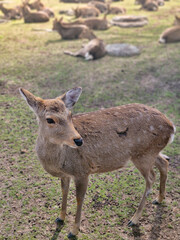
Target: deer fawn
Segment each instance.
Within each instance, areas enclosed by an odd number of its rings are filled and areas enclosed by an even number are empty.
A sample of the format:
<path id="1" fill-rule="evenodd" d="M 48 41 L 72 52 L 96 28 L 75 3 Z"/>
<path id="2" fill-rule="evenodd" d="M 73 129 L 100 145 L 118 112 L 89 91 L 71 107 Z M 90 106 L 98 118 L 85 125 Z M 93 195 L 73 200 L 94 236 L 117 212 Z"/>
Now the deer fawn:
<path id="1" fill-rule="evenodd" d="M 60 216 L 57 220 L 58 223 L 63 224 L 65 219 L 67 206 L 67 197 L 71 178 L 75 180 L 76 190 L 77 208 L 74 225 L 67 238 L 75 238 L 79 230 L 82 206 L 88 183 L 88 175 L 96 173 L 101 173 L 115 170 L 124 167 L 130 159 L 143 176 L 146 183 L 146 188 L 139 206 L 136 212 L 129 222 L 129 226 L 136 224 L 141 216 L 148 195 L 155 179 L 155 174 L 153 170 L 154 165 L 160 170 L 160 187 L 159 196 L 155 203 L 161 203 L 165 196 L 165 189 L 168 167 L 168 162 L 160 152 L 168 143 L 173 141 L 175 131 L 175 127 L 162 113 L 157 110 L 142 104 L 131 104 L 109 108 L 83 114 L 79 114 L 72 116 L 70 110 L 78 100 L 82 91 L 81 87 L 77 87 L 70 90 L 61 96 L 54 99 L 49 99 L 45 100 L 35 96 L 28 91 L 22 88 L 19 89 L 21 94 L 24 98 L 37 117 L 39 124 L 38 138 L 36 144 L 36 151 L 39 159 L 45 170 L 52 175 L 61 178 L 62 196 L 62 207 Z"/>

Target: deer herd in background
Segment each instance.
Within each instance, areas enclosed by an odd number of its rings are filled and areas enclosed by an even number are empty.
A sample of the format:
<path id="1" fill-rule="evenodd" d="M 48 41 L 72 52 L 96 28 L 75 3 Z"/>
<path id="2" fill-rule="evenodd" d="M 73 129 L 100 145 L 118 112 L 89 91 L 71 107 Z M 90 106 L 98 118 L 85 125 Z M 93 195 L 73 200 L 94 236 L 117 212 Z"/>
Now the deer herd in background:
<path id="1" fill-rule="evenodd" d="M 111 6 L 109 2 L 105 4 L 104 0 L 99 0 L 93 1 L 83 0 L 79 2 L 87 2 L 87 5 L 82 7 L 78 7 L 72 10 L 71 14 L 73 13 L 77 20 L 70 22 L 64 22 L 62 16 L 59 20 L 55 18 L 53 22 L 53 30 L 57 31 L 60 35 L 62 39 L 71 39 L 86 38 L 90 40 L 90 41 L 86 46 L 76 53 L 72 53 L 67 51 L 64 53 L 74 56 L 81 56 L 88 60 L 92 59 L 96 59 L 101 57 L 105 55 L 105 49 L 102 41 L 98 39 L 92 30 L 107 30 L 110 26 L 110 25 L 107 19 L 108 14 L 126 14 L 126 9 L 122 7 Z M 0 9 L 3 13 L 6 19 L 19 19 L 24 18 L 24 23 L 47 22 L 51 17 L 55 17 L 55 15 L 53 11 L 42 3 L 41 0 L 36 0 L 30 3 L 30 0 L 26 0 L 22 2 L 22 5 L 19 5 L 13 8 L 8 8 L 4 7 L 3 3 L 4 2 L 0 0 Z M 176 15 L 175 18 L 174 26 L 167 29 L 162 33 L 159 39 L 159 43 L 163 43 L 180 42 L 180 16 Z M 164 5 L 164 0 L 136 0 L 134 4 L 139 4 L 143 7 L 140 8 L 150 11 L 157 11 L 159 6 Z M 99 18 L 99 15 L 103 13 L 105 15 L 101 18 Z M 68 2 L 75 2 L 75 0 L 68 0 Z M 94 54 L 90 54 L 91 51 Z M 59 11 L 61 13 L 64 11 Z M 97 51 L 97 54 L 94 53 Z M 66 0 L 63 2 L 67 2 Z"/>

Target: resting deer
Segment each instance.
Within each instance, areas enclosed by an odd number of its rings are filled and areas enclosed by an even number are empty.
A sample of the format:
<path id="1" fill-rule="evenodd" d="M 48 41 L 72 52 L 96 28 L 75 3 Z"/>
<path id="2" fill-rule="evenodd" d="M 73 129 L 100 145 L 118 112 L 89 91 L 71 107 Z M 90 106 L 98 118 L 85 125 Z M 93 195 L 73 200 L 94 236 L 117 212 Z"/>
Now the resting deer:
<path id="1" fill-rule="evenodd" d="M 161 35 L 159 39 L 159 43 L 171 43 L 180 42 L 180 26 L 175 26 L 170 28 L 169 28 L 164 31 Z"/>
<path id="2" fill-rule="evenodd" d="M 110 27 L 107 20 L 106 15 L 104 15 L 104 17 L 102 19 L 94 17 L 89 18 L 85 19 L 79 19 L 73 22 L 68 23 L 64 23 L 64 22 L 62 23 L 69 25 L 75 24 L 76 25 L 78 24 L 85 25 L 91 29 L 96 30 L 106 30 Z"/>
<path id="3" fill-rule="evenodd" d="M 180 18 L 179 16 L 175 16 L 175 20 L 174 24 L 175 26 L 168 28 L 162 33 L 159 39 L 159 43 L 171 43 L 180 42 Z"/>
<path id="4" fill-rule="evenodd" d="M 49 21 L 49 17 L 48 14 L 42 11 L 35 12 L 31 12 L 29 7 L 25 5 L 24 5 L 22 9 L 24 20 L 25 23 L 43 22 L 45 22 Z"/>
<path id="5" fill-rule="evenodd" d="M 80 17 L 85 18 L 92 17 L 96 17 L 100 15 L 100 11 L 96 8 L 92 6 L 87 6 L 83 7 L 80 8 L 78 6 L 74 11 L 76 18 Z"/>
<path id="6" fill-rule="evenodd" d="M 66 23 L 65 24 L 62 22 L 63 18 L 62 18 L 59 20 L 55 19 L 53 22 L 53 30 L 57 31 L 60 35 L 61 35 L 62 39 L 71 39 L 86 38 L 90 40 L 96 38 L 95 34 L 86 26 L 84 25 L 77 25 Z"/>
<path id="7" fill-rule="evenodd" d="M 74 224 L 68 237 L 73 238 L 79 231 L 82 206 L 88 183 L 88 178 L 90 174 L 107 172 L 116 170 L 125 166 L 130 159 L 143 176 L 146 183 L 146 188 L 139 206 L 136 212 L 129 222 L 129 226 L 136 224 L 141 216 L 148 195 L 155 179 L 155 174 L 153 170 L 154 165 L 160 170 L 160 186 L 159 197 L 154 203 L 161 203 L 165 196 L 165 189 L 168 167 L 168 162 L 160 152 L 163 150 L 168 143 L 173 141 L 175 131 L 175 127 L 162 113 L 155 109 L 141 104 L 129 104 L 100 110 L 83 114 L 72 115 L 70 110 L 78 100 L 82 91 L 81 87 L 77 87 L 70 90 L 64 94 L 54 99 L 43 99 L 35 96 L 27 90 L 20 88 L 20 93 L 37 116 L 39 125 L 38 136 L 36 144 L 36 151 L 39 159 L 45 170 L 52 175 L 61 178 L 62 195 L 62 207 L 60 216 L 57 220 L 58 224 L 63 224 L 65 219 L 67 206 L 67 199 L 70 180 L 72 177 L 75 182 L 76 190 L 77 210 Z"/>
<path id="8" fill-rule="evenodd" d="M 137 3 L 141 4 L 143 9 L 150 11 L 157 11 L 158 9 L 158 4 L 156 0 L 136 0 L 136 4 Z"/>
<path id="9" fill-rule="evenodd" d="M 13 8 L 5 8 L 1 2 L 0 4 L 0 9 L 3 13 L 6 18 L 9 19 L 15 20 L 18 19 L 22 18 L 22 10 L 21 6 L 17 6 Z"/>
<path id="10" fill-rule="evenodd" d="M 54 12 L 49 8 L 45 7 L 45 5 L 40 1 L 42 0 L 35 0 L 34 2 L 30 3 L 29 4 L 29 0 L 26 1 L 28 6 L 32 9 L 36 9 L 38 11 L 42 11 L 48 14 L 49 17 L 54 17 Z"/>
<path id="11" fill-rule="evenodd" d="M 111 5 L 109 3 L 108 5 L 108 9 L 107 13 L 110 14 L 120 14 L 118 13 L 122 14 L 126 13 L 126 9 L 122 7 L 109 6 Z"/>
<path id="12" fill-rule="evenodd" d="M 69 51 L 64 51 L 65 54 L 70 55 L 76 57 L 82 57 L 86 59 L 84 60 L 95 60 L 104 57 L 106 53 L 105 46 L 103 41 L 97 38 L 93 39 L 87 44 L 85 46 L 75 53 L 73 53 Z"/>
<path id="13" fill-rule="evenodd" d="M 102 13 L 106 12 L 108 9 L 108 8 L 107 4 L 102 2 L 96 1 L 90 1 L 88 4 L 88 6 L 94 6 L 96 8 Z"/>

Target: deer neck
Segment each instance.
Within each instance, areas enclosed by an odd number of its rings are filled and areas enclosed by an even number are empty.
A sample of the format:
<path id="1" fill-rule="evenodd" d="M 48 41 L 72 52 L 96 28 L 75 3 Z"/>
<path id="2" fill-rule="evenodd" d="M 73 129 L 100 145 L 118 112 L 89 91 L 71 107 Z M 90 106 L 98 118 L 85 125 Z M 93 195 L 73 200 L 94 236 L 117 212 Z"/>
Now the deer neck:
<path id="1" fill-rule="evenodd" d="M 51 143 L 43 134 L 39 134 L 36 143 L 36 152 L 39 159 L 45 170 L 49 173 L 54 176 L 58 176 L 59 177 L 64 172 L 63 170 L 63 166 L 65 159 L 66 153 L 66 149 L 63 145 L 59 145 Z"/>
<path id="2" fill-rule="evenodd" d="M 4 14 L 7 14 L 9 12 L 8 9 L 7 9 L 2 5 L 1 4 L 0 8 Z"/>

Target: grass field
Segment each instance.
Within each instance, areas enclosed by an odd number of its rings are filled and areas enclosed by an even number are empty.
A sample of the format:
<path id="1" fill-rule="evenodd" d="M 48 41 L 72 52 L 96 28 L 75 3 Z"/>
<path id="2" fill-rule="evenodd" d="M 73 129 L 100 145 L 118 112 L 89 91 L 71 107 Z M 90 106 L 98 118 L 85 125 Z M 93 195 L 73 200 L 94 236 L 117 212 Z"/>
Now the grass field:
<path id="1" fill-rule="evenodd" d="M 0 25 L 0 90 L 1 94 L 0 103 L 1 125 L 0 182 L 0 240 L 65 239 L 73 222 L 76 204 L 74 185 L 71 186 L 68 202 L 68 211 L 66 223 L 61 232 L 55 231 L 55 219 L 59 216 L 61 199 L 60 181 L 46 173 L 40 164 L 34 150 L 35 142 L 37 135 L 37 125 L 35 117 L 26 104 L 19 95 L 18 88 L 22 87 L 28 89 L 36 95 L 45 98 L 53 98 L 76 86 L 82 86 L 83 92 L 79 101 L 74 109 L 74 113 L 91 111 L 103 107 L 108 107 L 135 102 L 143 103 L 155 107 L 167 115 L 176 125 L 177 132 L 173 144 L 166 147 L 164 153 L 170 156 L 170 165 L 167 186 L 167 197 L 161 206 L 155 206 L 151 204 L 158 194 L 159 184 L 159 173 L 143 214 L 138 225 L 132 228 L 127 227 L 127 222 L 131 218 L 137 207 L 144 190 L 145 184 L 141 175 L 131 164 L 125 169 L 109 173 L 91 176 L 88 189 L 83 208 L 82 224 L 78 239 L 91 240 L 130 240 L 134 239 L 151 240 L 178 240 L 180 236 L 180 228 L 178 220 L 180 216 L 179 205 L 180 180 L 178 175 L 180 155 L 179 145 L 180 141 L 180 43 L 165 45 L 159 45 L 158 40 L 159 36 L 165 28 L 172 26 L 175 14 L 180 7 L 179 0 L 173 0 L 165 2 L 165 6 L 159 8 L 158 12 L 147 12 L 143 10 L 139 10 L 139 6 L 135 5 L 133 0 L 125 0 L 121 2 L 113 3 L 114 7 L 120 5 L 126 7 L 128 14 L 148 16 L 149 24 L 143 28 L 131 29 L 125 29 L 113 27 L 106 31 L 95 31 L 96 35 L 107 43 L 132 43 L 141 49 L 141 55 L 129 58 L 121 58 L 106 56 L 99 60 L 87 62 L 79 58 L 74 58 L 63 54 L 64 50 L 77 51 L 86 40 L 63 41 L 56 32 L 36 31 L 40 29 L 52 28 L 52 21 L 40 24 L 24 24 L 22 20 L 10 21 Z M 64 4 L 56 0 L 43 0 L 45 4 L 53 9 L 59 18 L 59 10 L 66 9 L 77 6 L 77 4 Z M 21 1 L 13 1 L 9 6 L 17 5 Z M 74 18 L 69 16 L 64 16 L 65 21 Z M 108 20 L 112 19 L 113 15 L 108 15 Z"/>

